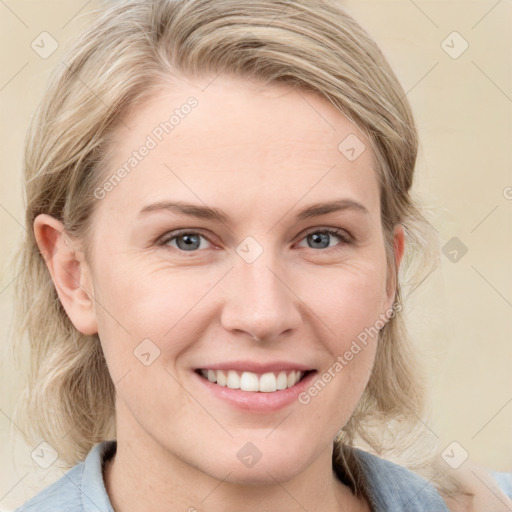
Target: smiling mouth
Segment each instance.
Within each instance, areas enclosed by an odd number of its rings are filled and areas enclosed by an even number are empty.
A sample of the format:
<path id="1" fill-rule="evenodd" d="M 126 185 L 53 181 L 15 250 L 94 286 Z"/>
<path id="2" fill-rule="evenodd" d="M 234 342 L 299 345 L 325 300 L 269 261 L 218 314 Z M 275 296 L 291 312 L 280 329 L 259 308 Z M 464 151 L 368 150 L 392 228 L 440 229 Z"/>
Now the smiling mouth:
<path id="1" fill-rule="evenodd" d="M 238 389 L 249 392 L 261 392 L 270 393 L 290 388 L 294 386 L 306 376 L 315 370 L 307 371 L 291 370 L 275 372 L 268 372 L 263 374 L 259 374 L 247 371 L 241 372 L 234 370 L 223 370 L 199 369 L 195 371 L 202 377 L 215 384 L 232 389 Z"/>

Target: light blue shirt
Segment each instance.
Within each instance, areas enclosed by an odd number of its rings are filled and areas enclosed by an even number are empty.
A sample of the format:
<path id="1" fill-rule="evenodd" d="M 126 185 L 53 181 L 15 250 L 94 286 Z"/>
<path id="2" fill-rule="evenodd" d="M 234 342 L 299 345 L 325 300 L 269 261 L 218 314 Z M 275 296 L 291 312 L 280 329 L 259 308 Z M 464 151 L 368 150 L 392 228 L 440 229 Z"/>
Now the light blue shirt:
<path id="1" fill-rule="evenodd" d="M 362 467 L 364 476 L 363 488 L 374 512 L 450 512 L 436 489 L 423 478 L 400 466 L 360 450 L 355 449 L 355 453 Z M 102 469 L 104 460 L 115 453 L 116 441 L 106 441 L 95 446 L 83 462 L 75 466 L 64 475 L 59 480 L 42 491 L 14 512 L 114 512 L 105 488 Z M 493 473 L 493 477 L 508 496 L 512 498 L 512 474 L 500 473 Z"/>

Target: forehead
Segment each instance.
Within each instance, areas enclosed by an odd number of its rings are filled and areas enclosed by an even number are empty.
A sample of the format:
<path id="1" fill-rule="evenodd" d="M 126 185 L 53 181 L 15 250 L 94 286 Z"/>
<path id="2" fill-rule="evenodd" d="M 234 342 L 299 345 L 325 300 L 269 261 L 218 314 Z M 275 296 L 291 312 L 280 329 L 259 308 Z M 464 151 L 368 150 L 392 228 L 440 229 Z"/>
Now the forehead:
<path id="1" fill-rule="evenodd" d="M 364 202 L 369 210 L 378 210 L 378 190 L 374 161 L 369 142 L 360 130 L 329 102 L 315 93 L 283 84 L 265 84 L 221 75 L 202 79 L 186 80 L 165 86 L 144 103 L 132 108 L 116 133 L 111 155 L 102 183 L 112 182 L 103 203 L 119 210 L 137 207 L 157 200 L 178 199 L 239 208 L 239 212 L 271 205 L 285 207 L 347 196 Z"/>

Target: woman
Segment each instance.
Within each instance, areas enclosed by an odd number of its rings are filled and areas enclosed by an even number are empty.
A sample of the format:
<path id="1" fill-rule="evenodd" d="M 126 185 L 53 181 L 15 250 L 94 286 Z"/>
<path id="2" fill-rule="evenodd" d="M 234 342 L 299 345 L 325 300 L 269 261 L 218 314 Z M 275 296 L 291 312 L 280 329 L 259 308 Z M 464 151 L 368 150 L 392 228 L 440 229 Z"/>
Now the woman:
<path id="1" fill-rule="evenodd" d="M 25 396 L 33 433 L 74 469 L 18 510 L 156 510 L 373 510 L 473 510 L 482 499 L 431 461 L 416 469 L 428 479 L 355 447 L 363 441 L 376 452 L 379 431 L 389 428 L 401 450 L 421 442 L 422 386 L 402 318 L 399 272 L 407 249 L 413 257 L 428 248 L 429 226 L 410 196 L 418 139 L 404 92 L 373 40 L 334 2 L 249 0 L 143 1 L 114 2 L 76 42 L 58 72 L 33 123 L 25 158 L 27 225 L 33 226 L 22 250 L 21 264 L 28 268 L 18 294 L 32 349 L 32 370 Z M 508 509 L 507 497 L 491 482 L 485 499 L 495 510 Z"/>

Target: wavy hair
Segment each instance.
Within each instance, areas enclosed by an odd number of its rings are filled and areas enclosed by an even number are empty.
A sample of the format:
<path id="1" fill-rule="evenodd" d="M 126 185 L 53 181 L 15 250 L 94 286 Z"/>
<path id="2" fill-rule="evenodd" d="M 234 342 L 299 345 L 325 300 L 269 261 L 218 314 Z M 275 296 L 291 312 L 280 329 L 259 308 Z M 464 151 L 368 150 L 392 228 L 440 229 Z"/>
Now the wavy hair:
<path id="1" fill-rule="evenodd" d="M 107 3 L 95 13 L 93 21 L 68 50 L 55 72 L 32 120 L 26 140 L 24 163 L 26 226 L 31 228 L 37 214 L 46 213 L 62 221 L 68 232 L 87 241 L 91 216 L 97 200 L 92 192 L 101 184 L 109 150 L 122 113 L 150 97 L 156 89 L 180 77 L 209 76 L 224 73 L 237 77 L 255 79 L 266 84 L 284 83 L 318 93 L 361 129 L 371 142 L 380 184 L 381 216 L 389 269 L 397 276 L 395 311 L 402 308 L 404 289 L 412 290 L 437 265 L 438 241 L 419 201 L 410 194 L 418 149 L 418 138 L 413 116 L 403 88 L 376 43 L 335 0 L 127 0 Z M 31 353 L 27 384 L 17 409 L 17 419 L 32 440 L 47 440 L 58 452 L 61 459 L 70 466 L 82 460 L 94 444 L 115 436 L 115 388 L 110 377 L 97 335 L 84 335 L 74 327 L 61 304 L 32 229 L 27 229 L 18 258 L 22 273 L 17 282 L 18 339 L 26 338 Z M 351 447 L 363 445 L 378 455 L 392 457 L 409 454 L 403 465 L 432 477 L 432 459 L 422 421 L 425 413 L 425 385 L 403 312 L 394 315 L 380 331 L 375 364 L 369 383 L 354 413 L 335 439 L 333 458 L 341 464 L 355 492 L 359 492 L 360 472 Z M 393 247 L 393 228 L 400 223 L 405 228 L 406 252 L 400 271 L 396 270 Z M 446 480 L 438 478 L 438 487 L 447 487 Z M 393 431 L 386 439 L 381 433 Z"/>

